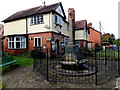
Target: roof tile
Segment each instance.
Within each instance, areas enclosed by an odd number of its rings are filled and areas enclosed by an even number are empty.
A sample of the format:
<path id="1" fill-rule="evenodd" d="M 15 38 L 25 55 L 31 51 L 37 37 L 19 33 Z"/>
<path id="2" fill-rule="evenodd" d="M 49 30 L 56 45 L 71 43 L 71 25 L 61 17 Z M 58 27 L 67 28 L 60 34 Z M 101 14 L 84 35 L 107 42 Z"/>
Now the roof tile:
<path id="1" fill-rule="evenodd" d="M 76 21 L 75 24 L 75 29 L 82 29 L 86 27 L 87 21 L 88 20 L 78 20 L 80 21 Z"/>
<path id="2" fill-rule="evenodd" d="M 53 4 L 52 5 L 44 6 L 40 6 L 28 9 L 27 10 L 19 11 L 14 14 L 10 16 L 4 20 L 2 21 L 5 22 L 10 21 L 22 18 L 26 17 L 37 14 L 49 12 L 53 10 L 55 10 L 55 9 L 60 3 L 61 2 Z"/>

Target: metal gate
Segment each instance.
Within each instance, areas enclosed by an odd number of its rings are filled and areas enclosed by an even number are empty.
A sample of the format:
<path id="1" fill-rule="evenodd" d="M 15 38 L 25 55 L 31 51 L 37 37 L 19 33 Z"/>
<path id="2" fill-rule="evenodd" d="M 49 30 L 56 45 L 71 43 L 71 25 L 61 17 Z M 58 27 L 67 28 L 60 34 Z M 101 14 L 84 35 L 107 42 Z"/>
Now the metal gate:
<path id="1" fill-rule="evenodd" d="M 75 83 L 92 84 L 97 84 L 95 85 L 102 83 L 107 80 L 116 76 L 120 75 L 120 61 L 119 59 L 120 55 L 119 46 L 117 50 L 113 49 L 114 48 L 109 48 L 105 47 L 104 49 L 97 48 L 93 49 L 85 49 L 81 48 L 80 53 L 80 54 L 82 58 L 81 62 L 83 62 L 83 65 L 77 66 L 69 66 L 71 67 L 66 69 L 67 66 L 61 65 L 61 61 L 62 63 L 64 62 L 63 58 L 65 57 L 66 59 L 66 56 L 64 55 L 61 57 L 55 57 L 55 54 L 54 57 L 50 58 L 50 54 L 48 50 L 49 49 L 39 49 L 40 52 L 45 54 L 41 54 L 36 58 L 34 58 L 34 70 L 38 72 L 45 77 L 45 79 L 49 81 L 50 82 L 64 82 Z M 72 54 L 71 57 L 72 58 L 73 58 Z M 78 68 L 79 66 L 79 70 Z M 44 55 L 46 56 L 43 56 Z M 70 59 L 70 56 L 69 57 Z M 64 67 L 66 68 L 63 68 Z M 73 68 L 74 67 L 76 68 Z"/>

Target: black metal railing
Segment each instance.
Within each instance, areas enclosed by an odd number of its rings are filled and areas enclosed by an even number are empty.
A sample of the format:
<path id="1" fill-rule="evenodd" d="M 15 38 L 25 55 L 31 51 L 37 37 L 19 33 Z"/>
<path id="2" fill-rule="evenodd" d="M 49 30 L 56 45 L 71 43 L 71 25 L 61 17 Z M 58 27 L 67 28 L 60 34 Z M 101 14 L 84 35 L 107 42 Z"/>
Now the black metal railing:
<path id="1" fill-rule="evenodd" d="M 34 57 L 34 70 L 39 72 L 39 73 L 45 77 L 45 79 L 49 81 L 50 82 L 69 82 L 76 83 L 93 84 L 97 84 L 95 85 L 102 83 L 107 80 L 116 76 L 120 75 L 120 51 L 118 46 L 117 49 L 105 47 L 106 48 L 101 49 L 99 48 L 84 50 L 80 49 L 80 53 L 81 61 L 72 62 L 71 60 L 66 60 L 69 62 L 67 62 L 65 61 L 66 57 L 68 59 L 67 56 L 71 56 L 72 59 L 73 55 L 69 54 L 71 55 L 63 55 L 62 57 L 57 58 L 51 58 L 49 54 L 49 50 L 47 49 L 40 48 L 39 51 L 40 49 L 41 54 L 40 54 L 36 57 Z M 45 56 L 44 57 L 41 55 L 44 55 L 45 53 Z M 68 63 L 70 64 L 65 64 Z M 44 54 L 42 54 L 43 52 Z M 77 64 L 74 64 L 75 63 Z"/>

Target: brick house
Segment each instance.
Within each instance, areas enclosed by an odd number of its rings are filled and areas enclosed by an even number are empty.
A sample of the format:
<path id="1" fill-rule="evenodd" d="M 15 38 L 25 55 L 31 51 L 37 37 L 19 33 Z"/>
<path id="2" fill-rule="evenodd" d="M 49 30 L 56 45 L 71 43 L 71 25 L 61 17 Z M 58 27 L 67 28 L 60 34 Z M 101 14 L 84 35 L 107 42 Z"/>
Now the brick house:
<path id="1" fill-rule="evenodd" d="M 92 23 L 87 24 L 87 20 L 78 20 L 80 21 L 76 21 L 75 24 L 75 36 L 76 44 L 80 46 L 81 47 L 95 48 L 96 44 L 98 46 L 101 46 L 101 33 L 93 28 L 92 25 Z"/>
<path id="2" fill-rule="evenodd" d="M 49 48 L 49 52 L 53 52 L 57 54 L 62 50 L 63 45 L 67 44 L 69 39 L 69 30 L 73 27 L 69 26 L 69 21 L 66 21 L 66 16 L 64 12 L 63 6 L 62 6 L 61 2 L 46 6 L 40 6 L 25 10 L 17 12 L 4 20 L 3 19 L 5 31 L 4 32 L 4 51 L 7 52 L 14 54 L 20 54 L 29 50 L 35 49 L 33 48 L 35 47 Z"/>
<path id="3" fill-rule="evenodd" d="M 114 39 L 115 41 L 115 36 L 112 34 L 108 33 L 104 33 L 101 37 L 101 44 L 104 46 L 112 46 L 113 44 Z"/>
<path id="4" fill-rule="evenodd" d="M 75 33 L 75 38 L 76 44 L 80 47 L 87 47 L 88 42 L 89 40 L 88 39 L 89 29 L 87 29 L 87 20 L 78 20 L 80 21 L 76 21 L 75 24 L 75 29 L 74 27 Z"/>
<path id="5" fill-rule="evenodd" d="M 60 54 L 61 50 L 64 53 L 65 46 L 68 44 L 69 39 L 71 35 L 70 31 L 72 31 L 74 33 L 73 38 L 76 40 L 74 40 L 79 47 L 86 47 L 90 46 L 89 42 L 93 42 L 97 39 L 93 39 L 92 36 L 95 34 L 92 34 L 92 32 L 96 32 L 97 31 L 92 28 L 88 29 L 87 24 L 87 20 L 83 20 L 77 21 L 75 23 L 75 12 L 74 8 L 69 8 L 68 11 L 68 21 L 66 20 L 66 16 L 61 2 L 46 6 L 40 6 L 17 12 L 10 16 L 4 20 L 3 19 L 4 25 L 4 40 L 3 44 L 4 44 L 3 48 L 5 52 L 8 52 L 15 55 L 20 54 L 27 51 L 33 50 L 35 47 L 48 48 L 49 53 Z M 91 35 L 87 35 L 90 34 L 90 30 L 91 31 Z"/>
<path id="6" fill-rule="evenodd" d="M 88 34 L 88 39 L 89 43 L 88 47 L 91 48 L 95 48 L 95 46 L 101 46 L 101 33 L 93 28 L 92 25 L 92 23 L 89 23 L 88 26 L 90 34 Z"/>

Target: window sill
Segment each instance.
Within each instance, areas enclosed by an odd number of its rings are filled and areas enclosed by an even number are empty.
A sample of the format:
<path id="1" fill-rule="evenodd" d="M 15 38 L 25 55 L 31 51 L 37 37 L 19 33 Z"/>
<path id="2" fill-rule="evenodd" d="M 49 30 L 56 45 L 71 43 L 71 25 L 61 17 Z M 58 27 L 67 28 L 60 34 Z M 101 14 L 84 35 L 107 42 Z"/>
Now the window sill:
<path id="1" fill-rule="evenodd" d="M 41 24 L 44 24 L 44 22 L 40 23 L 34 24 L 30 24 L 30 26 Z"/>
<path id="2" fill-rule="evenodd" d="M 34 46 L 34 48 L 38 48 L 36 49 L 41 48 L 43 47 L 41 46 L 36 46 L 38 47 Z"/>
<path id="3" fill-rule="evenodd" d="M 55 22 L 54 24 L 57 25 L 54 27 L 59 26 L 60 26 L 61 29 L 62 27 L 62 25 Z"/>
<path id="4" fill-rule="evenodd" d="M 8 48 L 8 50 L 12 50 L 15 49 L 13 50 L 22 49 L 20 50 L 25 49 L 27 48 Z"/>
<path id="5" fill-rule="evenodd" d="M 57 27 L 58 26 L 62 27 L 62 25 L 58 23 L 54 22 L 54 25 L 55 23 Z"/>

